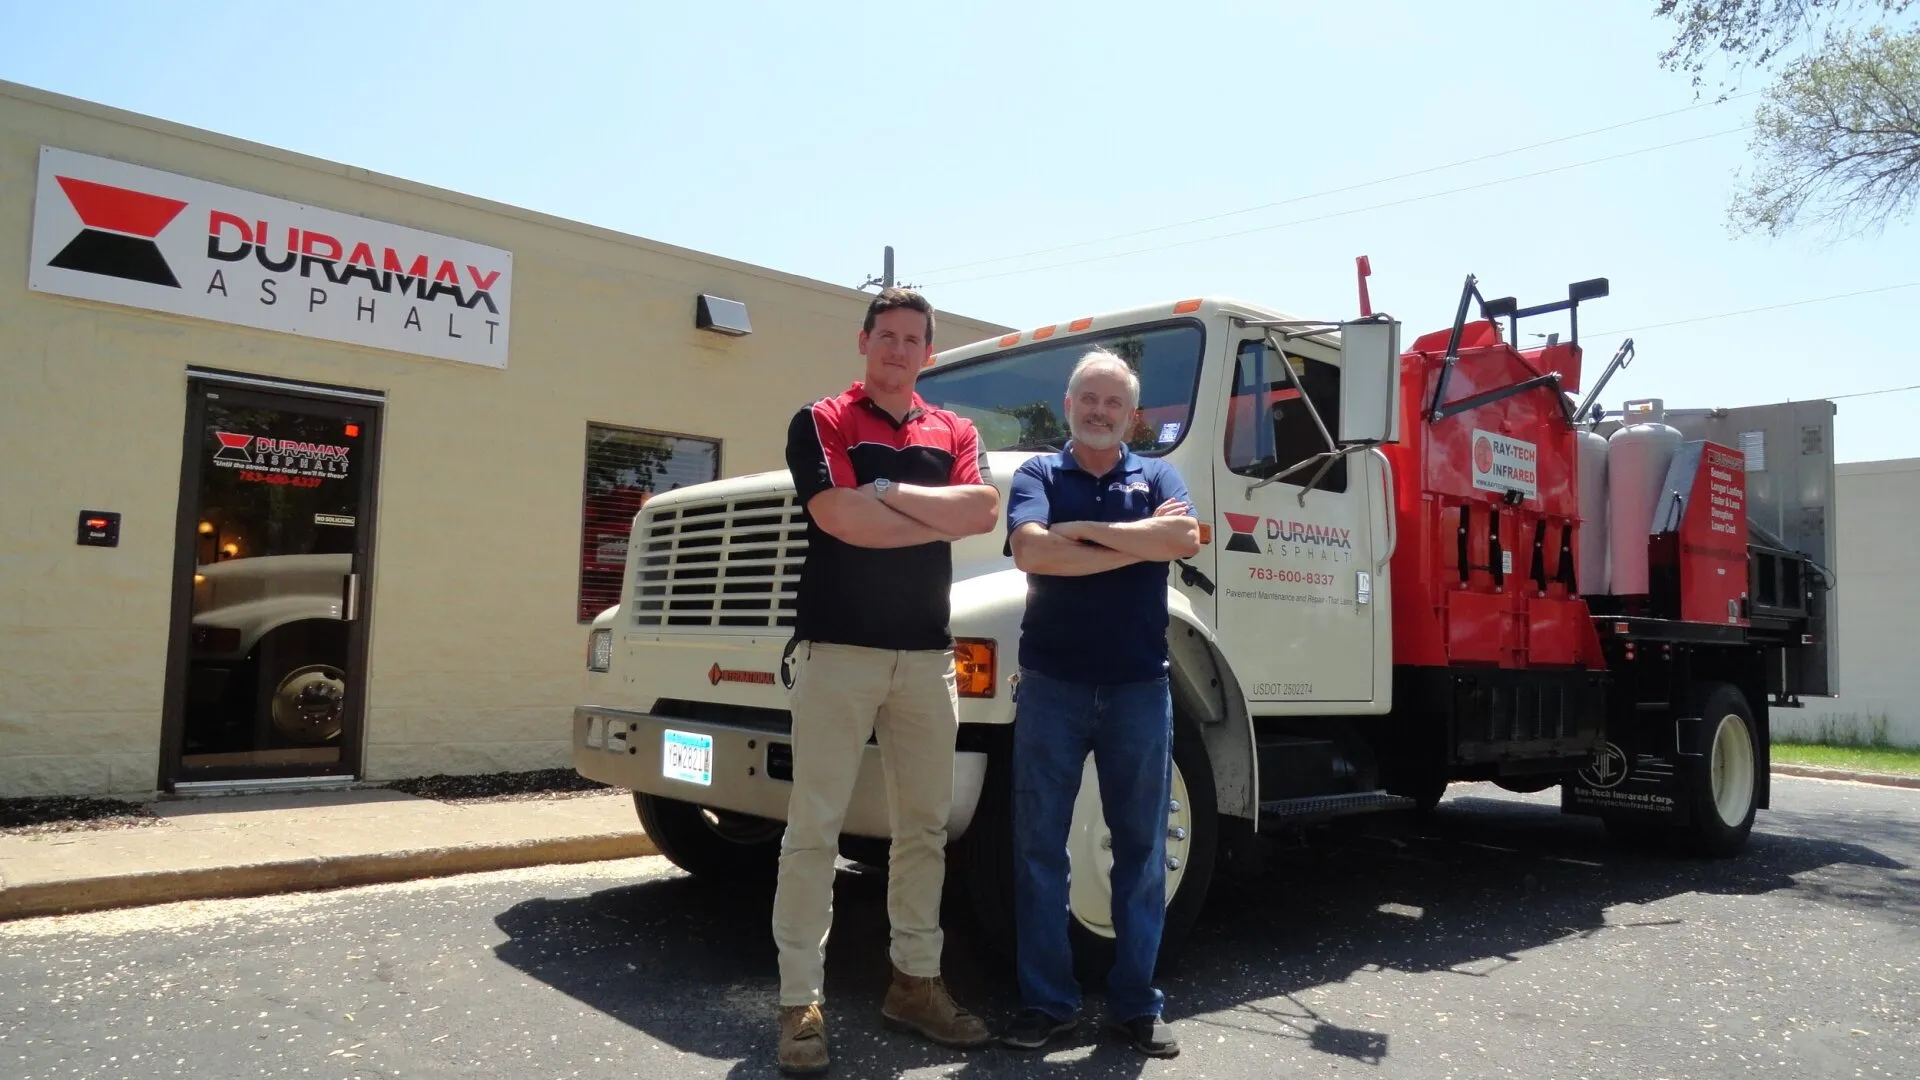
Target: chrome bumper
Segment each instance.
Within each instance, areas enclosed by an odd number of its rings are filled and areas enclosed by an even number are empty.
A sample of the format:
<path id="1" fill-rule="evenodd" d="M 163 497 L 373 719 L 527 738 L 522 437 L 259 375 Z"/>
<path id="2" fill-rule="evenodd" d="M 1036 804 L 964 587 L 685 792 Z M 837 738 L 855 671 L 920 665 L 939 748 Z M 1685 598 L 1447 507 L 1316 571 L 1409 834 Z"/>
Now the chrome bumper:
<path id="1" fill-rule="evenodd" d="M 580 775 L 609 785 L 722 810 L 785 821 L 791 790 L 791 736 L 783 732 L 711 721 L 693 721 L 616 708 L 582 706 L 573 711 L 572 764 Z M 867 744 L 842 830 L 846 835 L 882 839 L 891 835 L 885 780 L 879 746 Z M 984 781 L 989 756 L 981 752 L 956 752 L 954 770 L 954 795 L 948 825 L 949 841 L 961 838 L 970 824 Z M 668 777 L 663 770 L 663 744 L 668 730 L 712 738 L 711 782 L 705 784 Z"/>

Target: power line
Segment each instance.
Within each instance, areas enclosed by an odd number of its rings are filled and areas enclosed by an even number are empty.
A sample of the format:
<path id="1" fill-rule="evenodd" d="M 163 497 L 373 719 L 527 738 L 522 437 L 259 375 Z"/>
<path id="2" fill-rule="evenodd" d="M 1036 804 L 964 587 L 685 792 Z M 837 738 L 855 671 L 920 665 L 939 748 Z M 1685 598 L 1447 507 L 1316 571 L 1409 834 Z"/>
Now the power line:
<path id="1" fill-rule="evenodd" d="M 1673 148 L 1744 131 L 1751 125 L 1742 126 L 1671 142 L 1483 182 L 1316 216 L 1226 232 L 1154 246 L 1036 266 L 928 283 L 943 286 L 1043 271 L 1156 252 L 1327 220 L 1434 199 Z"/>
<path id="2" fill-rule="evenodd" d="M 1724 102 L 1710 101 L 1487 154 L 1376 179 L 1168 224 L 1004 256 L 945 266 L 923 271 L 928 275 L 1038 256 L 1166 231 L 1386 184 L 1483 162 L 1658 120 L 1703 108 L 1713 107 Z M 1737 100 L 1763 92 L 1756 90 L 1730 96 L 1726 101 Z"/>
<path id="3" fill-rule="evenodd" d="M 1920 280 L 1906 283 L 1872 288 L 1840 294 L 1779 303 L 1757 307 L 1633 327 L 1592 332 L 1589 336 L 1598 337 L 1631 333 L 1757 313 L 1912 288 L 1920 285 Z"/>
<path id="4" fill-rule="evenodd" d="M 1827 395 L 1821 400 L 1835 400 L 1865 397 L 1889 394 L 1916 390 L 1920 390 L 1920 384 L 1884 389 L 1879 390 L 1832 395 Z"/>

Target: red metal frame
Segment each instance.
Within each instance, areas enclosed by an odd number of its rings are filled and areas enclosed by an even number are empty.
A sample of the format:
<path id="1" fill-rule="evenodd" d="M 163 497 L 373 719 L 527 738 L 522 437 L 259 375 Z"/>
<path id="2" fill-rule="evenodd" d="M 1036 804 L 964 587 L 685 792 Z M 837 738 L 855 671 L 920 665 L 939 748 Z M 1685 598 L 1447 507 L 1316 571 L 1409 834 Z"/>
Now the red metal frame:
<path id="1" fill-rule="evenodd" d="M 1480 665 L 1506 669 L 1606 667 L 1587 605 L 1574 590 L 1572 571 L 1581 541 L 1575 470 L 1576 439 L 1559 389 L 1544 383 L 1429 422 L 1427 411 L 1446 367 L 1449 330 L 1422 336 L 1401 357 L 1403 441 L 1384 448 L 1400 481 L 1396 495 L 1400 541 L 1392 563 L 1395 664 L 1419 666 Z M 1577 390 L 1581 356 L 1578 346 L 1563 342 L 1524 352 L 1503 341 L 1498 324 L 1485 320 L 1463 326 L 1458 356 L 1447 376 L 1443 407 L 1557 373 L 1564 390 Z M 1476 475 L 1491 476 L 1493 438 L 1509 448 L 1501 460 L 1530 466 L 1535 493 L 1519 499 L 1475 484 Z M 1463 514 L 1467 571 L 1460 570 Z"/>

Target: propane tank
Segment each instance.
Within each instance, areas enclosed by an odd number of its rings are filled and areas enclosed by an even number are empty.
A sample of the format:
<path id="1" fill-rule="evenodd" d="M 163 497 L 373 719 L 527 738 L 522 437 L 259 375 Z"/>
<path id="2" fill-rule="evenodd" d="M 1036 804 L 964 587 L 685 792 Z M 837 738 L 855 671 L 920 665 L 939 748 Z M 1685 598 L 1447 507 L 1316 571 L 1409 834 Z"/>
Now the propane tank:
<path id="1" fill-rule="evenodd" d="M 1590 429 L 1581 429 L 1576 432 L 1577 456 L 1577 502 L 1581 519 L 1576 584 L 1581 595 L 1599 595 L 1609 592 L 1607 575 L 1608 551 L 1611 541 L 1608 526 L 1608 470 L 1609 440 Z"/>
<path id="2" fill-rule="evenodd" d="M 1608 517 L 1609 552 L 1608 591 L 1617 595 L 1644 595 L 1650 591 L 1647 546 L 1651 527 L 1664 487 L 1669 465 L 1683 438 L 1679 430 L 1665 424 L 1663 402 L 1657 399 L 1627 402 L 1621 417 L 1630 424 L 1613 433 L 1607 447 Z"/>

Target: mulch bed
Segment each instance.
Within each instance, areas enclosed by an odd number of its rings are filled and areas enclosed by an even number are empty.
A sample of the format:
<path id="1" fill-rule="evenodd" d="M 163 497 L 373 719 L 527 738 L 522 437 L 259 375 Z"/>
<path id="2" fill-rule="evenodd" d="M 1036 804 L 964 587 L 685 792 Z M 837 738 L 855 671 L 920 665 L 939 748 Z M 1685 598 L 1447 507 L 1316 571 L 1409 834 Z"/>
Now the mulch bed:
<path id="1" fill-rule="evenodd" d="M 570 768 L 520 772 L 507 772 L 471 775 L 437 775 L 396 780 L 382 786 L 411 795 L 451 804 L 514 801 L 548 800 L 604 793 L 614 790 L 606 785 L 583 777 Z"/>
<path id="2" fill-rule="evenodd" d="M 0 799 L 0 835 L 35 835 L 151 826 L 165 823 L 145 805 L 116 799 L 93 797 L 54 796 Z"/>

